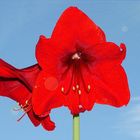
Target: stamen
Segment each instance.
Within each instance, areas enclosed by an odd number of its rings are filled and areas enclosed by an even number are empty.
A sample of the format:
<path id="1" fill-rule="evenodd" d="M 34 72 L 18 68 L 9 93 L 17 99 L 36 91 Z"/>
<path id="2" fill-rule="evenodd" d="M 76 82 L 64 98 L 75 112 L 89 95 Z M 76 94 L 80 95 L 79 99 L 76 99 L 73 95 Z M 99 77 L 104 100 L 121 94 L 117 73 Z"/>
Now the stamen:
<path id="1" fill-rule="evenodd" d="M 74 76 L 74 69 L 73 67 L 72 76 L 68 87 L 69 88 L 65 90 L 63 86 L 61 89 L 61 92 L 66 95 L 68 94 L 71 89 Z M 64 72 L 64 74 L 68 74 L 66 73 L 68 72 L 70 67 Z M 62 74 L 62 76 L 63 76 L 63 75 Z"/>
<path id="2" fill-rule="evenodd" d="M 77 83 L 76 88 L 79 89 L 79 85 Z"/>
<path id="3" fill-rule="evenodd" d="M 72 89 L 74 92 L 76 90 L 75 86 L 73 86 Z"/>
<path id="4" fill-rule="evenodd" d="M 26 114 L 26 111 L 17 121 L 19 122 Z"/>
<path id="5" fill-rule="evenodd" d="M 30 105 L 29 104 L 28 102 L 30 101 L 26 100 L 25 103 L 26 105 Z"/>
<path id="6" fill-rule="evenodd" d="M 82 109 L 84 107 L 81 105 L 79 105 L 79 109 Z"/>
<path id="7" fill-rule="evenodd" d="M 87 86 L 84 80 L 84 79 L 81 69 L 79 69 L 79 72 L 81 76 L 81 81 L 82 79 L 83 86 L 86 92 L 89 93 L 91 88 L 91 86 L 89 85 Z"/>
<path id="8" fill-rule="evenodd" d="M 16 121 L 20 121 L 32 108 L 32 106 L 29 102 L 30 99 L 26 100 L 24 105 L 18 103 L 19 107 L 20 108 L 13 108 L 14 111 L 19 111 L 23 110 L 24 112 L 24 114 Z"/>
<path id="9" fill-rule="evenodd" d="M 78 90 L 78 94 L 81 95 L 81 90 Z"/>
<path id="10" fill-rule="evenodd" d="M 29 111 L 33 108 L 31 107 L 30 107 L 26 109 L 24 114 L 17 120 L 19 122 Z"/>
<path id="11" fill-rule="evenodd" d="M 88 92 L 90 92 L 91 87 L 92 86 L 88 85 Z"/>
<path id="12" fill-rule="evenodd" d="M 22 110 L 22 106 L 21 105 L 20 106 L 18 102 L 18 107 L 16 106 L 17 107 L 13 107 L 13 111 L 18 111 Z"/>
<path id="13" fill-rule="evenodd" d="M 62 93 L 64 93 L 64 87 L 62 87 L 61 90 Z"/>

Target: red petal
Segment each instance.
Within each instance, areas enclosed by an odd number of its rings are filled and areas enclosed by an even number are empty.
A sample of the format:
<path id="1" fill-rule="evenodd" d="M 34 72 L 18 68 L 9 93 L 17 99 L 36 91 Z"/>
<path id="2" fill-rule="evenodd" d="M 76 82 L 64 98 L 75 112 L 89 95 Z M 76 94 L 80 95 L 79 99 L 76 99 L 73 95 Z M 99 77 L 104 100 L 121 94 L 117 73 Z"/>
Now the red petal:
<path id="1" fill-rule="evenodd" d="M 0 59 L 0 96 L 4 96 L 9 98 L 12 99 L 20 104 L 24 105 L 26 100 L 30 99 L 31 97 L 31 91 L 30 93 L 29 89 L 32 89 L 33 84 L 34 85 L 36 77 L 39 71 L 39 67 L 36 65 L 23 69 L 19 70 L 15 68 L 7 63 Z M 35 126 L 37 126 L 41 123 L 40 122 L 36 116 L 34 114 L 32 110 L 28 112 L 28 115 L 30 119 Z"/>
<path id="2" fill-rule="evenodd" d="M 84 84 L 85 85 L 81 86 L 81 94 L 80 102 L 81 106 L 87 110 L 91 110 L 95 102 L 97 103 L 104 104 L 113 105 L 111 106 L 119 107 L 125 105 L 127 105 L 130 99 L 130 95 L 127 78 L 126 74 L 124 70 L 120 64 L 117 64 L 110 60 L 111 61 L 98 61 L 91 69 L 90 65 L 88 70 L 88 67 L 83 67 L 82 70 L 83 77 L 81 76 L 83 78 Z M 88 88 L 88 85 L 90 85 L 90 93 L 86 92 Z M 82 85 L 82 79 L 81 81 L 81 85 Z"/>
<path id="3" fill-rule="evenodd" d="M 120 47 L 115 44 L 112 42 L 103 42 L 105 43 L 100 43 L 90 47 L 89 46 L 86 50 L 85 48 L 85 53 L 90 56 L 93 57 L 93 62 L 94 60 L 93 65 L 95 61 L 97 64 L 100 61 L 113 61 L 114 63 L 116 62 L 120 64 L 121 64 L 123 59 L 125 58 L 126 54 L 126 49 L 125 44 L 121 44 Z"/>
<path id="4" fill-rule="evenodd" d="M 29 85 L 30 85 L 31 91 L 32 89 L 35 84 L 36 79 L 40 71 L 40 68 L 38 64 L 34 64 L 36 65 L 33 65 L 29 67 L 21 69 L 20 68 L 17 72 L 22 76 L 24 81 Z"/>
<path id="5" fill-rule="evenodd" d="M 40 36 L 39 40 L 36 46 L 36 58 L 38 62 L 41 67 L 45 67 L 46 68 L 49 63 L 47 63 L 54 60 L 52 59 L 50 59 L 49 61 L 45 58 L 51 57 L 49 58 L 53 58 L 53 55 L 56 56 L 52 53 L 54 53 L 52 46 L 50 44 L 49 38 L 48 40 L 45 36 L 42 36 L 44 35 Z"/>
<path id="6" fill-rule="evenodd" d="M 57 90 L 61 88 L 58 88 L 59 84 L 58 79 L 52 75 L 50 75 L 45 72 L 41 72 L 38 77 L 36 83 L 35 87 L 33 91 L 32 101 L 33 107 L 34 110 L 37 115 L 41 115 L 50 110 L 53 108 L 55 108 L 63 105 L 63 96 L 61 92 Z"/>
<path id="7" fill-rule="evenodd" d="M 20 104 L 24 105 L 26 100 L 27 100 L 31 97 L 31 93 L 22 85 L 19 82 L 15 81 L 0 81 L 0 96 L 4 96 L 9 98 L 12 99 Z M 40 120 L 39 122 L 38 120 L 35 116 L 32 110 L 28 112 L 28 115 L 32 123 L 36 126 L 38 126 L 40 124 Z"/>
<path id="8" fill-rule="evenodd" d="M 5 96 L 10 98 L 20 103 L 23 102 L 25 102 L 25 97 L 26 99 L 29 95 L 29 90 L 32 90 L 32 86 L 34 85 L 35 81 L 36 78 L 39 71 L 40 71 L 37 65 L 32 66 L 24 69 L 19 70 L 15 68 L 7 63 L 0 59 L 0 94 L 1 96 Z"/>
<path id="9" fill-rule="evenodd" d="M 91 46 L 89 45 L 94 44 L 104 42 L 106 41 L 105 36 L 105 35 L 101 29 L 85 14 L 82 11 L 75 7 L 68 7 L 70 8 L 66 9 L 60 17 L 55 27 L 51 37 L 54 42 L 56 43 L 56 47 L 62 48 L 64 47 L 68 48 L 72 48 L 72 45 L 76 42 L 78 41 L 79 42 L 82 44 L 86 44 L 86 46 Z"/>
<path id="10" fill-rule="evenodd" d="M 30 119 L 34 126 L 38 126 L 40 124 L 40 120 L 39 119 L 34 113 L 32 109 L 27 113 Z"/>
<path id="11" fill-rule="evenodd" d="M 5 96 L 10 98 L 18 102 L 23 103 L 25 102 L 25 98 L 29 98 L 27 97 L 30 96 L 28 89 L 24 86 L 24 84 L 20 82 L 22 78 L 20 79 L 19 73 L 17 73 L 17 69 L 13 67 L 7 63 L 2 60 L 0 60 L 0 94 L 1 96 Z"/>
<path id="12" fill-rule="evenodd" d="M 44 119 L 43 120 L 41 123 L 44 129 L 50 131 L 51 131 L 55 129 L 55 123 L 50 120 L 50 116 L 48 116 Z"/>
<path id="13" fill-rule="evenodd" d="M 18 75 L 16 73 L 15 71 L 17 70 L 15 68 L 7 63 L 1 59 L 0 60 L 0 77 L 6 78 L 10 78 L 8 77 L 13 78 Z"/>
<path id="14" fill-rule="evenodd" d="M 96 65 L 92 72 L 93 72 L 93 78 L 92 76 L 93 84 L 93 88 L 94 92 L 90 94 L 94 94 L 96 99 L 94 100 L 98 103 L 103 104 L 107 104 L 112 105 L 118 107 L 129 104 L 128 103 L 130 98 L 130 94 L 128 84 L 127 77 L 125 72 L 121 65 L 114 65 L 114 63 L 110 62 L 101 62 Z"/>
<path id="15" fill-rule="evenodd" d="M 95 85 L 99 86 L 102 82 L 102 78 L 101 81 L 96 81 L 96 76 L 94 77 L 95 74 L 100 76 L 100 74 L 98 74 L 98 64 L 101 68 L 100 69 L 104 71 L 104 64 L 108 63 L 108 67 L 111 67 L 110 69 L 112 69 L 111 64 L 113 66 L 117 64 L 117 65 L 121 63 L 124 58 L 126 54 L 126 50 L 125 45 L 121 44 L 121 47 L 119 47 L 115 44 L 110 42 L 105 42 L 107 43 L 101 43 L 99 44 L 86 49 L 85 48 L 85 53 L 94 57 L 93 64 L 90 64 L 86 66 L 84 64 L 81 68 L 79 72 L 79 74 L 81 73 L 80 87 L 81 93 L 80 97 L 80 101 L 78 101 L 78 105 L 73 105 L 76 107 L 79 105 L 82 111 L 83 110 L 91 110 L 96 100 L 96 98 L 95 94 L 91 94 L 95 92 L 94 89 Z M 111 100 L 118 100 L 112 94 L 107 94 L 108 98 Z M 103 88 L 108 87 L 108 85 L 101 85 L 104 86 L 99 88 L 101 89 L 102 87 L 104 91 L 106 89 Z M 73 102 L 73 100 L 72 96 L 70 99 L 72 104 Z M 90 92 L 88 92 L 88 86 L 90 86 Z M 91 68 L 89 71 L 88 67 Z M 108 69 L 108 73 L 110 73 L 109 71 Z M 108 91 L 105 91 L 106 92 L 108 93 Z M 104 73 L 105 75 L 107 74 L 105 73 Z M 108 90 L 110 90 L 109 87 Z M 128 99 L 127 97 L 126 101 Z M 72 108 L 69 109 L 72 110 Z M 102 63 L 101 65 L 99 64 Z M 96 74 L 95 72 L 96 70 Z M 92 75 L 93 73 L 93 77 Z"/>
<path id="16" fill-rule="evenodd" d="M 42 68 L 46 68 L 52 64 L 53 64 L 59 60 L 56 59 L 60 59 L 60 56 L 62 56 L 66 54 L 67 53 L 75 52 L 75 47 L 78 42 L 79 45 L 83 45 L 84 47 L 93 45 L 98 43 L 105 42 L 105 36 L 102 30 L 93 22 L 81 11 L 77 8 L 73 7 L 71 7 L 64 11 L 64 12 L 58 21 L 55 28 L 54 29 L 51 39 L 48 39 L 43 36 L 41 36 L 37 44 L 36 51 L 36 57 L 39 64 Z"/>
<path id="17" fill-rule="evenodd" d="M 19 82 L 20 84 L 24 85 L 27 89 L 31 91 L 32 89 L 33 84 L 34 86 L 35 80 L 36 79 L 38 72 L 39 74 L 40 69 L 38 65 L 34 65 L 23 69 L 17 69 L 7 63 L 1 59 L 0 60 L 0 77 L 1 81 L 3 81 L 7 82 L 9 80 L 11 83 L 11 81 L 15 81 L 15 83 Z M 6 79 L 7 77 L 8 79 Z"/>
<path id="18" fill-rule="evenodd" d="M 69 70 L 64 76 L 61 80 L 60 87 L 63 87 L 64 89 L 64 93 L 60 93 L 63 94 L 64 94 L 64 105 L 68 107 L 70 109 L 71 113 L 71 114 L 75 115 L 79 114 L 80 111 L 79 106 L 79 101 L 80 99 L 79 94 L 72 90 L 72 87 L 76 85 L 75 84 L 74 81 L 72 77 L 73 77 L 73 73 L 72 69 L 69 69 Z M 62 90 L 60 89 L 59 89 L 60 91 Z"/>
<path id="19" fill-rule="evenodd" d="M 72 91 L 72 87 L 73 83 L 71 83 L 72 73 L 71 68 L 65 75 L 65 76 L 60 78 L 60 79 L 54 75 L 48 74 L 51 72 L 46 70 L 44 73 L 43 71 L 40 73 L 36 83 L 36 87 L 34 89 L 33 93 L 32 102 L 34 110 L 37 115 L 41 115 L 50 110 L 53 108 L 59 107 L 64 105 L 69 107 L 69 110 L 70 108 L 72 114 L 77 114 L 80 112 L 79 107 L 79 95 Z M 64 89 L 66 93 L 61 92 L 63 87 Z"/>
<path id="20" fill-rule="evenodd" d="M 92 109 L 95 102 L 95 95 L 93 94 L 94 90 L 93 91 L 94 85 L 94 83 L 92 77 L 92 73 L 89 72 L 91 71 L 89 71 L 87 66 L 85 69 L 84 65 L 79 72 L 80 74 L 81 72 L 81 77 L 80 81 L 79 85 L 80 84 L 81 95 L 80 96 L 80 103 L 81 109 L 90 111 Z M 91 87 L 88 87 L 89 86 Z"/>
<path id="21" fill-rule="evenodd" d="M 65 49 L 67 48 L 58 48 L 58 46 L 55 46 L 54 42 L 52 40 L 48 39 L 44 36 L 42 36 L 44 35 L 40 36 L 39 40 L 36 46 L 36 57 L 39 64 L 43 69 L 51 69 L 51 73 L 55 71 L 55 72 L 59 71 L 60 73 L 61 69 L 61 65 L 63 64 L 61 64 L 62 58 L 66 55 L 74 52 L 76 50 L 71 48 L 72 47 Z M 60 67 L 55 67 L 58 66 Z"/>
<path id="22" fill-rule="evenodd" d="M 43 36 L 40 36 L 39 40 L 36 46 L 36 57 L 39 64 L 44 70 L 44 68 L 47 69 L 54 69 L 52 70 L 56 69 L 54 67 L 56 63 L 57 65 L 60 53 L 60 51 L 54 46 L 52 44 L 51 40 L 46 38 L 46 37 L 42 35 Z"/>

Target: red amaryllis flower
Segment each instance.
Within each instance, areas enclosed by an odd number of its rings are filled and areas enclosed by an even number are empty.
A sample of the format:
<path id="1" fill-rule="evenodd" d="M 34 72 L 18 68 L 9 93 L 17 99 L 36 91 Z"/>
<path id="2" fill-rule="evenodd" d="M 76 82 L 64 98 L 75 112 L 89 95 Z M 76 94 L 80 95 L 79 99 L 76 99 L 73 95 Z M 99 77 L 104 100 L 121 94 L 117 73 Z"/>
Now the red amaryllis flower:
<path id="1" fill-rule="evenodd" d="M 23 115 L 18 121 L 26 114 L 28 114 L 28 116 L 33 124 L 35 125 L 33 126 L 37 126 L 41 124 L 44 128 L 44 129 L 49 130 L 49 131 L 54 129 L 55 128 L 55 124 L 50 120 L 49 111 L 47 112 L 49 113 L 44 116 L 40 117 L 36 115 L 35 114 L 32 108 L 31 100 L 32 94 L 32 89 L 34 85 L 36 77 L 40 71 L 40 69 L 38 65 L 37 64 L 33 66 L 23 69 L 20 70 L 15 68 L 2 60 L 1 58 L 0 61 L 0 96 L 4 96 L 9 98 L 19 103 L 20 108 L 16 109 L 13 110 L 17 111 L 20 110 L 24 110 L 25 113 Z"/>
<path id="2" fill-rule="evenodd" d="M 43 36 L 41 36 L 37 44 L 36 53 L 36 57 L 39 64 L 43 71 L 40 72 L 36 81 L 36 85 L 33 91 L 33 95 L 32 99 L 33 109 L 37 115 L 41 115 L 49 110 L 63 105 L 68 107 L 71 111 L 71 113 L 75 115 L 86 110 L 90 111 L 95 103 L 106 104 L 118 107 L 125 105 L 128 103 L 130 96 L 127 79 L 125 72 L 121 64 L 126 54 L 126 49 L 124 44 L 121 44 L 120 47 L 115 44 L 111 42 L 107 42 L 104 34 L 102 30 L 81 11 L 77 8 L 73 7 L 66 9 L 59 19 L 53 32 L 51 38 L 47 38 Z"/>

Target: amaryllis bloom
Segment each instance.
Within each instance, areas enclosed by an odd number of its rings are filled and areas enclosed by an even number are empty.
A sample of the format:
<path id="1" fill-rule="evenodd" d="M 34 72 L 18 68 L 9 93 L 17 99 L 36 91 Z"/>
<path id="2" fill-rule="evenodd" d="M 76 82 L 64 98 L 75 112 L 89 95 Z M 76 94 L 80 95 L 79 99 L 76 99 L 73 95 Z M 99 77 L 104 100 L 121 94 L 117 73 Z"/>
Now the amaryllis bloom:
<path id="1" fill-rule="evenodd" d="M 126 48 L 124 44 L 122 44 L 119 46 L 112 42 L 107 42 L 104 32 L 79 9 L 74 7 L 70 7 L 64 11 L 58 21 L 50 38 L 46 38 L 46 37 L 42 35 L 39 40 L 36 47 L 36 57 L 39 64 L 42 70 L 38 75 L 33 91 L 32 102 L 34 111 L 38 115 L 42 115 L 46 113 L 53 108 L 62 106 L 66 106 L 70 109 L 72 114 L 75 115 L 86 110 L 90 111 L 95 103 L 111 105 L 117 107 L 123 106 L 128 104 L 130 96 L 128 84 L 126 74 L 121 64 L 125 57 L 126 53 Z"/>
<path id="2" fill-rule="evenodd" d="M 47 115 L 46 113 L 46 116 L 36 116 L 32 108 L 31 97 L 32 99 L 32 90 L 37 76 L 40 71 L 40 67 L 37 64 L 27 68 L 19 70 L 20 69 L 17 69 L 0 59 L 0 96 L 4 96 L 9 98 L 19 103 L 19 108 L 14 108 L 15 111 L 23 110 L 24 112 L 23 116 L 21 118 L 20 117 L 18 121 L 21 120 L 24 115 L 28 114 L 28 116 L 33 124 L 35 125 L 33 126 L 37 126 L 41 124 L 44 128 L 44 129 L 49 130 L 49 131 L 54 129 L 55 128 L 55 124 L 50 120 L 49 112 L 49 110 Z"/>

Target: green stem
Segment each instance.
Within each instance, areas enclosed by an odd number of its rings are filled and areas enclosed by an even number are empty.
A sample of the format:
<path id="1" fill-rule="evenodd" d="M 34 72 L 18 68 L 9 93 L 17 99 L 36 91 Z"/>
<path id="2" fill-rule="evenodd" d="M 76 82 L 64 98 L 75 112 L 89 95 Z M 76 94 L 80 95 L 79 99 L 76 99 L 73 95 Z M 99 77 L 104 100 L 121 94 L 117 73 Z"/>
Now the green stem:
<path id="1" fill-rule="evenodd" d="M 80 119 L 79 115 L 75 115 L 74 117 L 73 115 L 73 140 L 80 140 Z"/>

